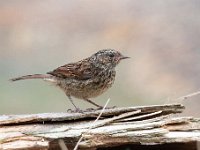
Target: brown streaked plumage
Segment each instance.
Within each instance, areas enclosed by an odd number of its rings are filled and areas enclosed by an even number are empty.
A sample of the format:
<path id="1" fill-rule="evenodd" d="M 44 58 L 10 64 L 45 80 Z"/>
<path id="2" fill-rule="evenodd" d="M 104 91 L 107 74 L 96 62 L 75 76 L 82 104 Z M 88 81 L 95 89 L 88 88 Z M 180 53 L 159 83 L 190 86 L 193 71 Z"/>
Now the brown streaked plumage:
<path id="1" fill-rule="evenodd" d="M 80 61 L 74 63 L 70 63 L 62 66 L 54 70 L 49 72 L 46 74 L 38 74 L 28 75 L 16 78 L 11 79 L 11 81 L 14 81 L 28 79 L 42 79 L 46 81 L 49 81 L 53 83 L 62 89 L 68 97 L 71 102 L 74 106 L 77 112 L 79 110 L 74 103 L 72 99 L 72 97 L 76 97 L 77 98 L 82 99 L 98 107 L 102 108 L 103 107 L 99 105 L 88 99 L 91 98 L 96 97 L 104 92 L 109 88 L 111 87 L 114 82 L 116 73 L 115 68 L 118 63 L 123 59 L 130 58 L 124 56 L 119 52 L 115 50 L 111 49 L 103 49 L 105 50 L 101 50 L 89 57 Z"/>

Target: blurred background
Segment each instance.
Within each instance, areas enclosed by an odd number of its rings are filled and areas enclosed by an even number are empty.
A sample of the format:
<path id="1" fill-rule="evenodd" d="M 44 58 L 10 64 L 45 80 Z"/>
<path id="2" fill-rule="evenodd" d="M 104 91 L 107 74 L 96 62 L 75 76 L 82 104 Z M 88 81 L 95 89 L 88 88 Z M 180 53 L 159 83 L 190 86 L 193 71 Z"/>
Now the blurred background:
<path id="1" fill-rule="evenodd" d="M 40 80 L 29 80 L 11 83 L 8 79 L 28 74 L 43 73 L 50 71 L 59 66 L 70 62 L 74 62 L 87 57 L 101 49 L 112 48 L 121 51 L 124 55 L 132 57 L 131 59 L 121 62 L 117 68 L 117 75 L 114 86 L 104 94 L 94 99 L 96 103 L 104 105 L 108 98 L 111 98 L 110 106 L 131 106 L 157 104 L 174 103 L 178 97 L 200 90 L 200 26 L 200 0 L 170 0 L 166 1 L 156 0 L 152 1 L 146 0 L 83 0 L 64 0 L 35 0 L 33 1 L 21 0 L 16 1 L 10 0 L 0 1 L 0 114 L 38 113 L 45 112 L 64 112 L 73 107 L 63 92 L 59 89 L 51 85 Z M 196 96 L 182 102 L 187 108 L 185 113 L 198 116 L 200 112 L 199 108 L 200 102 L 200 96 Z M 94 107 L 83 101 L 76 99 L 75 103 L 82 108 Z"/>

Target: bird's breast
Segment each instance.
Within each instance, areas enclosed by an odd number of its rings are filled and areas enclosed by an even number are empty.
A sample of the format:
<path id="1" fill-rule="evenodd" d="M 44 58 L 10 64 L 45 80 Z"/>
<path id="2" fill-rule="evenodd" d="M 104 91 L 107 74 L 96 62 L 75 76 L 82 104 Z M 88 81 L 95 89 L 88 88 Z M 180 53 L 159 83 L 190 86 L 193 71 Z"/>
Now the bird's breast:
<path id="1" fill-rule="evenodd" d="M 116 73 L 115 70 L 109 70 L 107 71 L 103 71 L 96 73 L 95 73 L 93 77 L 87 80 L 66 79 L 62 80 L 58 86 L 62 88 L 68 96 L 69 95 L 82 99 L 86 98 L 90 98 L 95 97 L 102 94 L 104 92 L 109 88 L 111 87 L 114 82 Z"/>
<path id="2" fill-rule="evenodd" d="M 93 86 L 98 86 L 101 88 L 105 87 L 103 88 L 110 87 L 112 85 L 115 79 L 116 72 L 113 70 L 109 70 L 107 71 L 101 72 L 95 76 L 94 75 L 94 79 L 93 84 L 96 84 Z"/>

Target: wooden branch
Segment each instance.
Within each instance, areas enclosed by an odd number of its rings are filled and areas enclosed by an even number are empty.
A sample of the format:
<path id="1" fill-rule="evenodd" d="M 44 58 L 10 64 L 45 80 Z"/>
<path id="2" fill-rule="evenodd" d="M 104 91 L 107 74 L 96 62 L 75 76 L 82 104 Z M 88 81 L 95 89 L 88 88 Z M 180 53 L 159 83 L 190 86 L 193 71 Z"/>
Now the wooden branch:
<path id="1" fill-rule="evenodd" d="M 192 117 L 180 117 L 172 115 L 174 114 L 183 112 L 184 106 L 180 104 L 168 104 L 166 105 L 159 105 L 135 107 L 119 108 L 107 109 L 102 113 L 101 118 L 97 121 L 93 122 L 99 114 L 101 110 L 90 111 L 83 113 L 48 113 L 40 114 L 18 115 L 6 115 L 0 116 L 0 149 L 37 149 L 57 149 L 59 145 L 68 149 L 73 149 L 81 136 L 83 136 L 83 140 L 79 144 L 79 149 L 95 149 L 101 147 L 112 147 L 117 145 L 132 144 L 139 144 L 137 143 L 148 145 L 166 143 L 194 142 L 200 140 L 200 119 L 196 119 Z"/>

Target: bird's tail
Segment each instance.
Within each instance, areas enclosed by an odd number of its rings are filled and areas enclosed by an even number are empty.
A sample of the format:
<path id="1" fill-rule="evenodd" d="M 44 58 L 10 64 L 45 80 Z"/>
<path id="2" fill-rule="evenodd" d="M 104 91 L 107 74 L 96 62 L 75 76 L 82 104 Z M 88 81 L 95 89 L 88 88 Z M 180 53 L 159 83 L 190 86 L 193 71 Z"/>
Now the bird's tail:
<path id="1" fill-rule="evenodd" d="M 20 80 L 33 79 L 48 79 L 52 77 L 51 75 L 45 74 L 35 74 L 31 75 L 27 75 L 15 78 L 10 79 L 10 81 L 16 81 Z"/>

